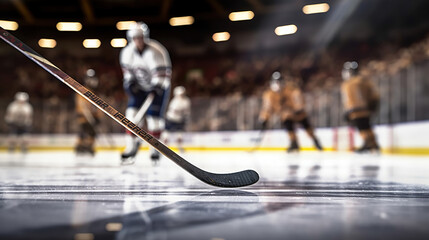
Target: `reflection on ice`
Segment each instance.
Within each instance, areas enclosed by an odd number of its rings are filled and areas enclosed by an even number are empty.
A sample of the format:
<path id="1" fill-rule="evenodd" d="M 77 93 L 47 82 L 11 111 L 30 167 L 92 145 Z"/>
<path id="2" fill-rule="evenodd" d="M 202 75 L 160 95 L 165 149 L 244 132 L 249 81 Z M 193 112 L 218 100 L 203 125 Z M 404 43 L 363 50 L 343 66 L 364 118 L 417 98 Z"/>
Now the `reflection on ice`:
<path id="1" fill-rule="evenodd" d="M 195 179 L 167 159 L 162 159 L 159 166 L 153 167 L 147 154 L 142 153 L 134 166 L 119 166 L 119 152 L 98 152 L 94 158 L 78 158 L 69 152 L 36 152 L 23 155 L 0 153 L 0 239 L 38 238 L 43 239 L 73 239 L 91 236 L 96 239 L 282 239 L 289 237 L 296 239 L 332 239 L 333 236 L 371 238 L 379 237 L 397 239 L 408 237 L 407 233 L 413 231 L 417 237 L 426 238 L 429 234 L 426 229 L 429 192 L 428 162 L 420 158 L 390 156 L 323 153 L 302 153 L 289 155 L 283 152 L 225 153 L 190 152 L 184 154 L 192 163 L 214 172 L 227 172 L 247 168 L 258 170 L 262 180 L 255 185 L 241 189 L 221 190 L 208 186 Z"/>

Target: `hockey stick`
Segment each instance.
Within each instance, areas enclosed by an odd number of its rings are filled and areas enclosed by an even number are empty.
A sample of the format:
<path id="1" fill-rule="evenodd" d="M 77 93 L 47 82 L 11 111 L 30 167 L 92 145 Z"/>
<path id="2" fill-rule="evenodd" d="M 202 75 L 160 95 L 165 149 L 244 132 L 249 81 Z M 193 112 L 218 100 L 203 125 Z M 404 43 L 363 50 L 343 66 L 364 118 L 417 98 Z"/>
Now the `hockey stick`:
<path id="1" fill-rule="evenodd" d="M 149 108 L 152 103 L 154 99 L 154 94 L 152 93 L 150 93 L 146 98 L 144 102 L 136 114 L 134 118 L 134 123 L 137 125 L 141 122 L 145 114 Z"/>
<path id="2" fill-rule="evenodd" d="M 27 57 L 68 86 L 101 110 L 128 130 L 148 143 L 185 170 L 202 181 L 210 185 L 221 187 L 242 187 L 256 183 L 259 179 L 259 175 L 254 170 L 246 170 L 239 172 L 223 174 L 216 174 L 205 171 L 193 165 L 181 157 L 169 148 L 163 144 L 151 135 L 134 124 L 122 114 L 96 95 L 80 84 L 75 80 L 54 65 L 1 27 L 0 28 L 0 38 L 15 48 Z"/>
<path id="3" fill-rule="evenodd" d="M 100 136 L 101 131 L 99 125 L 97 124 L 94 116 L 88 108 L 84 105 L 85 106 L 81 106 L 83 116 L 88 122 L 94 130 L 96 134 L 96 136 Z M 114 144 L 112 139 L 109 137 L 107 135 L 104 135 L 107 142 L 111 150 L 112 149 L 114 148 Z M 101 138 L 99 137 L 98 137 L 99 139 Z"/>
<path id="4" fill-rule="evenodd" d="M 258 134 L 258 136 L 255 140 L 255 145 L 247 152 L 251 153 L 255 151 L 259 148 L 260 148 L 261 145 L 265 136 L 266 129 L 262 129 Z"/>

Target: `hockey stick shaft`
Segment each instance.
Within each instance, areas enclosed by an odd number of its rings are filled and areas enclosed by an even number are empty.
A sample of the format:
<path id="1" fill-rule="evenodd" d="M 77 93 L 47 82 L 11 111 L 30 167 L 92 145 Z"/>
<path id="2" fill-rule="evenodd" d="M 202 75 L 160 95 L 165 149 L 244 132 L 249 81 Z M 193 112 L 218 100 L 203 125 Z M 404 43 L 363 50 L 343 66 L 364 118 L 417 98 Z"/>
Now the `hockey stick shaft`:
<path id="1" fill-rule="evenodd" d="M 206 183 L 214 186 L 223 187 L 240 187 L 256 183 L 259 179 L 259 175 L 254 170 L 247 170 L 234 173 L 222 174 L 218 174 L 207 172 L 191 164 L 155 138 L 128 119 L 122 114 L 96 95 L 80 84 L 53 64 L 5 30 L 0 26 L 0 38 L 12 46 L 52 75 L 72 89 L 101 110 L 128 130 L 140 138 L 144 140 L 168 158 L 197 178 Z"/>
<path id="2" fill-rule="evenodd" d="M 254 145 L 253 148 L 252 148 L 247 152 L 253 152 L 259 148 L 260 148 L 261 145 L 264 139 L 264 138 L 266 131 L 267 130 L 263 129 L 258 133 L 258 137 L 257 137 Z"/>
<path id="3" fill-rule="evenodd" d="M 89 110 L 84 108 L 82 111 L 84 116 L 88 122 L 94 130 L 99 139 L 102 132 L 100 125 L 101 124 L 97 124 L 94 116 Z M 115 148 L 115 143 L 114 145 L 113 138 L 112 140 L 106 132 L 104 135 L 103 133 L 104 138 L 109 146 L 110 150 L 111 149 Z"/>
<path id="4" fill-rule="evenodd" d="M 142 120 L 147 111 L 152 103 L 154 99 L 154 94 L 152 93 L 150 93 L 146 98 L 144 102 L 136 114 L 134 118 L 134 123 L 138 125 Z"/>

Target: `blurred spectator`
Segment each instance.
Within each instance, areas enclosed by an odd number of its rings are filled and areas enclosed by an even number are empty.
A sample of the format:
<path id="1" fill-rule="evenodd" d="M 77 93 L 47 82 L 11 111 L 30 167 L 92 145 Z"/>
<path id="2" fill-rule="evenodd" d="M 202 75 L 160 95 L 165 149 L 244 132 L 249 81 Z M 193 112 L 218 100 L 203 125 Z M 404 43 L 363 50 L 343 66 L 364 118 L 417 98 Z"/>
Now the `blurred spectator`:
<path id="1" fill-rule="evenodd" d="M 33 108 L 29 102 L 29 97 L 27 93 L 23 92 L 17 92 L 15 95 L 15 99 L 7 108 L 5 117 L 5 121 L 9 127 L 9 151 L 12 152 L 15 150 L 15 146 L 20 146 L 22 152 L 27 152 L 27 142 L 24 136 L 29 132 L 32 125 L 33 117 Z"/>
<path id="2" fill-rule="evenodd" d="M 259 96 L 272 72 L 278 70 L 285 76 L 289 76 L 301 79 L 300 87 L 307 94 L 312 95 L 308 102 L 310 106 L 313 102 L 319 104 L 318 96 L 322 92 L 328 92 L 338 87 L 342 83 L 340 74 L 343 61 L 353 56 L 361 63 L 362 71 L 371 78 L 390 82 L 393 76 L 402 73 L 411 66 L 421 63 L 429 59 L 429 36 L 408 46 L 402 46 L 396 43 L 371 44 L 363 43 L 359 44 L 350 43 L 357 48 L 351 48 L 347 45 L 341 46 L 332 46 L 318 54 L 275 51 L 244 53 L 229 53 L 222 55 L 172 58 L 174 63 L 173 69 L 172 84 L 176 86 L 180 85 L 186 87 L 188 96 L 192 99 L 203 97 L 208 98 L 221 97 L 225 99 L 239 92 L 242 97 Z M 17 68 L 9 63 L 19 58 L 12 54 L 6 58 L 13 60 L 0 63 L 1 69 L 16 69 L 12 71 L 2 71 L 2 80 L 4 86 L 7 79 L 20 79 L 16 81 L 7 81 L 7 88 L 0 88 L 0 96 L 4 99 L 11 98 L 16 91 L 24 91 L 30 94 L 35 103 L 39 103 L 41 113 L 35 114 L 39 116 L 50 117 L 53 122 L 58 122 L 58 118 L 68 120 L 65 111 L 71 111 L 74 93 L 60 82 L 40 68 L 29 62 L 24 62 Z M 125 111 L 126 96 L 121 89 L 121 70 L 116 58 L 118 54 L 105 53 L 95 56 L 80 56 L 68 54 L 64 52 L 49 52 L 50 57 L 60 68 L 73 77 L 80 78 L 82 69 L 91 66 L 100 74 L 100 87 L 96 93 L 122 112 Z M 68 132 L 67 123 L 47 126 L 41 126 L 36 122 L 37 131 L 47 132 Z M 216 105 L 230 111 L 234 111 L 223 104 Z M 221 126 L 220 122 L 212 125 Z M 223 112 L 219 109 L 212 112 Z M 119 125 L 115 131 L 120 129 Z"/>

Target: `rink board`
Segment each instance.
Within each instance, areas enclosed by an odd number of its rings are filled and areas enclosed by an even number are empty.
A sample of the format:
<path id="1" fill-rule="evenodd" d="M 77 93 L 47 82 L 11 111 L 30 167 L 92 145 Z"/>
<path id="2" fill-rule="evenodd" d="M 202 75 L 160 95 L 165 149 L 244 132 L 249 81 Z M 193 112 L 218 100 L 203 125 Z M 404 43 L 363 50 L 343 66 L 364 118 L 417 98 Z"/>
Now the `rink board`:
<path id="1" fill-rule="evenodd" d="M 212 132 L 192 132 L 183 134 L 183 145 L 185 150 L 192 151 L 202 151 L 206 150 L 213 151 L 284 151 L 290 143 L 285 130 L 268 130 L 261 133 L 260 131 L 234 131 Z M 429 134 L 429 122 L 423 122 L 411 123 L 392 125 L 382 125 L 375 128 L 378 140 L 383 152 L 399 154 L 410 154 L 429 155 L 429 143 L 426 138 Z M 73 134 L 32 134 L 27 137 L 30 151 L 43 150 L 72 150 L 77 140 L 77 135 Z M 97 150 L 120 150 L 124 148 L 124 138 L 125 134 L 110 134 L 97 136 Z M 335 133 L 340 129 L 326 128 L 318 128 L 315 132 L 326 151 L 332 151 L 337 150 L 335 146 Z M 301 150 L 308 151 L 315 150 L 312 141 L 301 128 L 298 131 L 298 137 Z M 166 144 L 175 150 L 177 147 L 177 140 L 178 134 L 173 133 L 169 135 Z M 7 135 L 3 134 L 0 137 L 0 150 L 5 151 L 10 140 Z M 352 135 L 354 146 L 360 146 L 362 141 L 357 131 L 352 131 Z M 143 144 L 141 150 L 147 150 L 149 145 Z"/>

